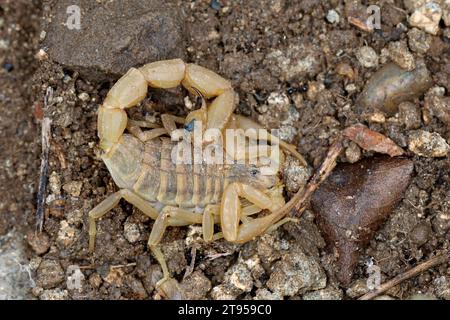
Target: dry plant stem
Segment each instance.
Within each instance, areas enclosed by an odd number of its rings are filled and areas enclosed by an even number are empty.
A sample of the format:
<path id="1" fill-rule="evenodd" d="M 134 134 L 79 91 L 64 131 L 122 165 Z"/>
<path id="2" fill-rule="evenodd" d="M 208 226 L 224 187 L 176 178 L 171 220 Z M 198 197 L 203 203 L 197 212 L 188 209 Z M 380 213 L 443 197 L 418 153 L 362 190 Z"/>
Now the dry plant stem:
<path id="1" fill-rule="evenodd" d="M 42 142 L 42 148 L 41 161 L 39 183 L 37 197 L 36 225 L 36 230 L 40 232 L 42 231 L 44 219 L 44 212 L 45 198 L 47 186 L 48 176 L 48 169 L 49 165 L 48 163 L 50 143 L 51 125 L 51 121 L 49 117 L 45 117 L 45 112 L 50 102 L 53 91 L 51 87 L 48 87 L 46 93 L 44 100 L 44 117 L 42 120 L 41 134 Z"/>
<path id="2" fill-rule="evenodd" d="M 336 165 L 336 161 L 343 148 L 342 141 L 343 143 L 343 137 L 339 136 L 329 149 L 327 154 L 324 160 L 318 170 L 314 174 L 307 185 L 303 190 L 298 191 L 294 197 L 284 206 L 280 209 L 278 211 L 276 215 L 276 221 L 287 215 L 294 209 L 295 211 L 293 215 L 297 217 L 300 217 L 307 205 L 308 200 L 317 189 L 320 185 L 329 175 L 332 171 Z"/>
<path id="3" fill-rule="evenodd" d="M 187 277 L 193 273 L 195 266 L 196 255 L 196 251 L 197 249 L 195 245 L 193 245 L 191 251 L 191 261 L 189 265 L 186 269 L 185 273 L 183 277 L 183 280 L 187 278 Z"/>
<path id="4" fill-rule="evenodd" d="M 449 253 L 445 253 L 434 257 L 399 275 L 390 280 L 383 284 L 378 288 L 360 297 L 359 300 L 369 300 L 374 298 L 384 292 L 395 286 L 403 281 L 411 278 L 416 276 L 421 273 L 429 269 L 445 262 L 448 262 L 450 258 Z"/>

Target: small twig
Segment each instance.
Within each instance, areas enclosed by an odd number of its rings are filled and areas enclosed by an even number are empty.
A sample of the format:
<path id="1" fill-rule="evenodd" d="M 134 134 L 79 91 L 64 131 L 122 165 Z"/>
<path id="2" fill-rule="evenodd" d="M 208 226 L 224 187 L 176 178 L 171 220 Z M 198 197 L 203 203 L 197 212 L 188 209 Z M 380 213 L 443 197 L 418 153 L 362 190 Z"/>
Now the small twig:
<path id="1" fill-rule="evenodd" d="M 45 95 L 44 102 L 44 118 L 42 119 L 41 128 L 42 150 L 39 183 L 37 197 L 36 225 L 37 231 L 42 232 L 43 225 L 44 221 L 44 211 L 46 191 L 47 187 L 48 175 L 48 166 L 50 143 L 51 125 L 51 121 L 49 117 L 45 117 L 46 110 L 51 100 L 53 93 L 53 89 L 50 87 L 48 87 Z"/>
<path id="2" fill-rule="evenodd" d="M 446 253 L 434 257 L 428 260 L 397 276 L 381 285 L 376 289 L 360 297 L 359 300 L 368 300 L 372 299 L 382 293 L 397 285 L 403 281 L 411 278 L 416 276 L 421 273 L 429 269 L 445 262 L 449 261 L 450 257 L 448 253 Z"/>
<path id="3" fill-rule="evenodd" d="M 196 251 L 197 249 L 195 245 L 193 245 L 191 249 L 191 260 L 189 265 L 186 269 L 185 273 L 183 277 L 183 280 L 187 278 L 194 270 L 195 266 L 196 255 Z"/>
<path id="4" fill-rule="evenodd" d="M 207 259 L 211 261 L 221 257 L 228 256 L 233 254 L 233 252 L 226 252 L 222 253 L 212 254 L 206 256 L 206 260 Z"/>
<path id="5" fill-rule="evenodd" d="M 110 269 L 118 269 L 128 267 L 136 266 L 137 265 L 134 261 L 133 263 L 123 264 L 110 266 Z"/>

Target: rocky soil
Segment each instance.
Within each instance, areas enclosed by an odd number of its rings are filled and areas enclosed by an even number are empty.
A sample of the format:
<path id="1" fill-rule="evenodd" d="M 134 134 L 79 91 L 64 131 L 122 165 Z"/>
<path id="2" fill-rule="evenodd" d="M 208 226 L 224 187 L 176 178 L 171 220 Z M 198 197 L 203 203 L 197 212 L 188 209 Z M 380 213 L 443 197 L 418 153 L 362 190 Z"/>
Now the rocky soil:
<path id="1" fill-rule="evenodd" d="M 96 131 L 97 108 L 116 79 L 130 67 L 156 60 L 177 57 L 202 65 L 230 79 L 240 98 L 236 112 L 251 117 L 271 129 L 279 129 L 283 139 L 296 145 L 309 164 L 308 169 L 291 159 L 284 173 L 289 196 L 305 183 L 313 170 L 319 166 L 329 146 L 342 130 L 359 122 L 388 137 L 401 147 L 414 167 L 411 180 L 395 207 L 377 232 L 373 233 L 358 257 L 351 281 L 343 284 L 336 274 L 335 264 L 338 257 L 321 229 L 317 212 L 308 207 L 298 222 L 292 222 L 245 245 L 234 245 L 222 240 L 209 244 L 202 241 L 200 227 L 170 228 L 162 241 L 162 250 L 168 262 L 170 271 L 179 282 L 187 299 L 355 299 L 367 292 L 368 266 L 380 267 L 382 283 L 450 247 L 450 3 L 445 0 L 363 1 L 314 0 L 212 1 L 129 1 L 126 6 L 119 0 L 21 1 L 5 0 L 0 5 L 0 240 L 0 275 L 6 275 L 0 297 L 48 299 L 161 299 L 154 287 L 162 275 L 160 267 L 145 245 L 153 222 L 124 200 L 98 223 L 97 247 L 94 256 L 88 252 L 88 212 L 108 195 L 118 190 L 101 160 Z M 421 297 L 450 299 L 450 263 L 444 263 L 390 289 L 382 298 L 404 299 Z M 158 121 L 161 112 L 186 115 L 186 91 L 177 89 L 168 91 L 152 90 L 143 103 L 129 113 L 130 117 Z M 35 217 L 41 150 L 40 128 L 43 117 L 51 119 L 50 155 L 43 233 L 35 233 Z M 347 142 L 339 163 L 356 163 L 362 159 L 374 157 L 374 151 L 365 151 L 353 142 Z M 378 5 L 381 17 L 379 28 L 368 23 L 367 4 Z M 68 5 L 80 6 L 80 29 L 70 28 L 68 18 L 75 11 L 66 11 Z"/>

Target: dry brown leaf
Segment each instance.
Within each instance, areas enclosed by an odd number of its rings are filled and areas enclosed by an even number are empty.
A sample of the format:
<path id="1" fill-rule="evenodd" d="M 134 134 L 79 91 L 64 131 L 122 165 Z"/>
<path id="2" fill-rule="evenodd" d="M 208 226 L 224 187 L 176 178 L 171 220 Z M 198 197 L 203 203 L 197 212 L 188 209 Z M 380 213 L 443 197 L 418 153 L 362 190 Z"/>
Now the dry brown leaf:
<path id="1" fill-rule="evenodd" d="M 369 129 L 363 125 L 358 124 L 349 127 L 344 130 L 344 136 L 348 138 L 357 144 L 362 148 L 368 151 L 373 151 L 390 155 L 391 157 L 403 155 L 404 151 L 389 138 L 377 132 L 373 131 Z"/>

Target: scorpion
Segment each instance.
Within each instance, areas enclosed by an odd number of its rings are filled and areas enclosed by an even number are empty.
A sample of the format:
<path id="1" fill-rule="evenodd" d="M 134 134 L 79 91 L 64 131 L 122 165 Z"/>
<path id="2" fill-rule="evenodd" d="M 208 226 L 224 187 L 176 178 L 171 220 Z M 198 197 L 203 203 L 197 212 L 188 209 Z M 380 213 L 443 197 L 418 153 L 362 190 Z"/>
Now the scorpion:
<path id="1" fill-rule="evenodd" d="M 192 164 L 174 163 L 172 155 L 173 149 L 177 144 L 175 133 L 184 132 L 185 137 L 193 133 L 193 124 L 200 124 L 202 133 L 212 128 L 222 133 L 228 129 L 245 129 L 245 139 L 260 140 L 251 130 L 265 130 L 261 125 L 246 117 L 234 113 L 237 97 L 230 82 L 209 69 L 177 59 L 149 63 L 139 68 L 132 68 L 115 83 L 108 93 L 98 112 L 98 134 L 102 151 L 101 157 L 119 190 L 106 198 L 89 212 L 89 251 L 94 252 L 96 233 L 96 221 L 106 214 L 123 199 L 139 209 L 144 214 L 154 220 L 148 243 L 149 248 L 162 268 L 163 278 L 156 284 L 166 295 L 170 292 L 172 279 L 159 244 L 167 227 L 184 226 L 201 223 L 203 239 L 208 242 L 223 238 L 227 241 L 239 244 L 247 242 L 294 219 L 286 217 L 285 199 L 279 170 L 285 159 L 284 151 L 306 163 L 295 147 L 268 133 L 264 139 L 267 145 L 279 145 L 282 149 L 267 155 L 254 154 L 247 149 L 234 153 L 227 149 L 229 139 L 219 146 L 235 161 L 219 164 L 209 164 L 204 161 Z M 146 97 L 148 88 L 170 89 L 181 85 L 191 93 L 202 98 L 202 107 L 191 112 L 184 118 L 168 114 L 161 114 L 162 126 L 143 121 L 128 119 L 125 109 L 135 106 Z M 274 159 L 278 165 L 277 170 L 264 170 L 268 158 Z M 220 232 L 215 232 L 215 225 L 220 226 Z"/>

